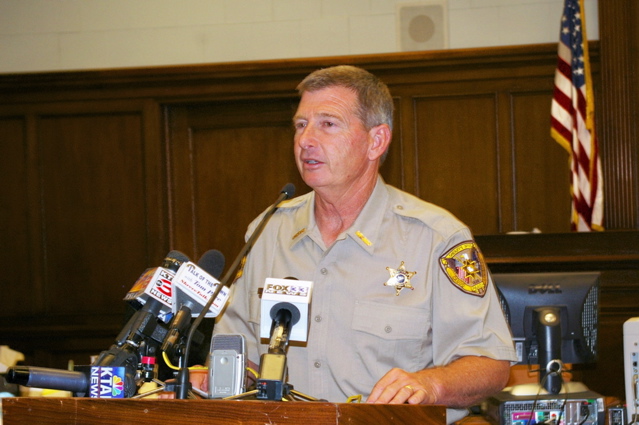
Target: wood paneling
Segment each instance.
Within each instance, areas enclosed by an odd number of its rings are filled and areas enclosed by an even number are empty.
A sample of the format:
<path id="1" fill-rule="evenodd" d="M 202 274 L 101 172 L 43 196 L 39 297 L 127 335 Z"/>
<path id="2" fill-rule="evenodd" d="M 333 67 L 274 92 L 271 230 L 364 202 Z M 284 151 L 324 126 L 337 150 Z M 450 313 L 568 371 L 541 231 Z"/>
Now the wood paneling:
<path id="1" fill-rule="evenodd" d="M 13 109 L 16 119 L 9 116 L 0 120 L 6 166 L 2 167 L 3 178 L 1 234 L 4 260 L 11 265 L 2 276 L 3 304 L 0 332 L 2 343 L 27 354 L 29 360 L 45 365 L 63 367 L 70 358 L 81 364 L 89 362 L 89 356 L 107 348 L 104 341 L 112 341 L 123 323 L 125 307 L 123 297 L 148 264 L 157 264 L 166 252 L 167 240 L 157 217 L 167 217 L 162 201 L 166 186 L 158 172 L 158 165 L 164 162 L 158 122 L 149 117 L 152 108 L 143 102 L 66 102 L 57 104 L 19 105 Z"/>
<path id="2" fill-rule="evenodd" d="M 0 132 L 3 149 L 3 164 L 0 168 L 0 179 L 3 187 L 0 199 L 0 246 L 5 247 L 2 251 L 2 257 L 11 267 L 5 268 L 4 274 L 7 284 L 2 286 L 3 298 L 15 301 L 9 303 L 4 303 L 0 316 L 28 315 L 35 313 L 32 303 L 26 302 L 14 302 L 24 299 L 26 294 L 37 294 L 38 284 L 33 278 L 34 274 L 30 269 L 29 259 L 31 254 L 30 234 L 28 230 L 30 228 L 29 189 L 30 179 L 29 148 L 26 135 L 26 117 L 7 117 L 0 120 Z"/>
<path id="3" fill-rule="evenodd" d="M 551 102 L 551 95 L 547 92 L 529 92 L 527 93 L 513 93 L 510 100 L 512 107 L 512 135 L 511 154 L 513 175 L 513 203 L 504 209 L 514 211 L 514 224 L 511 230 L 531 231 L 535 228 L 547 233 L 570 232 L 570 173 L 568 153 L 557 143 L 551 139 L 548 125 L 549 119 L 547 111 Z M 504 195 L 501 200 L 508 200 Z M 502 227 L 502 231 L 508 228 Z"/>
<path id="4" fill-rule="evenodd" d="M 292 154 L 292 130 L 291 119 L 295 101 L 291 99 L 270 99 L 265 101 L 212 103 L 204 105 L 172 106 L 169 110 L 169 150 L 171 154 L 171 209 L 174 217 L 171 244 L 196 259 L 206 250 L 214 248 L 220 250 L 230 263 L 240 250 L 244 242 L 243 235 L 250 221 L 276 200 L 285 183 L 295 183 L 297 196 L 309 190 L 300 179 Z"/>
<path id="5" fill-rule="evenodd" d="M 496 98 L 493 94 L 480 95 L 419 98 L 415 99 L 416 146 L 417 156 L 418 194 L 421 198 L 447 209 L 468 225 L 475 232 L 481 234 L 494 234 L 500 231 L 499 199 L 497 126 L 495 119 L 497 112 Z"/>
<path id="6" fill-rule="evenodd" d="M 146 263 L 147 251 L 144 158 L 140 113 L 108 114 L 61 116 L 42 116 L 38 123 L 38 161 L 40 165 L 43 220 L 43 242 L 45 253 L 47 313 L 51 311 L 64 315 L 73 314 L 104 314 L 122 305 L 122 283 L 114 279 L 121 270 L 138 270 Z M 91 287 L 90 301 L 81 288 Z M 117 272 L 113 267 L 115 258 L 117 262 Z"/>
<path id="7" fill-rule="evenodd" d="M 639 228 L 639 182 L 638 171 L 639 157 L 637 123 L 639 119 L 639 109 L 637 100 L 639 96 L 639 54 L 639 32 L 637 28 L 637 19 L 639 15 L 639 3 L 631 0 L 608 0 L 599 2 L 599 7 L 601 58 L 601 89 L 597 92 L 600 108 L 596 109 L 599 121 L 598 132 L 601 141 L 600 146 L 602 159 L 608 164 L 604 182 L 605 209 L 604 214 L 607 229 Z"/>

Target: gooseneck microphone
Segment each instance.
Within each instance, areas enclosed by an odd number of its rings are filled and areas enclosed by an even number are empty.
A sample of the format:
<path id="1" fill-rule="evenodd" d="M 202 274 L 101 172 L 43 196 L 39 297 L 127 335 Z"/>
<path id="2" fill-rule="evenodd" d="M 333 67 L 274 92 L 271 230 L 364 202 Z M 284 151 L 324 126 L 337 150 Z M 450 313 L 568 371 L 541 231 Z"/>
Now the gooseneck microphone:
<path id="1" fill-rule="evenodd" d="M 270 219 L 277 209 L 280 203 L 285 200 L 293 197 L 295 192 L 295 186 L 291 183 L 287 183 L 282 189 L 276 201 L 267 210 L 255 230 L 238 254 L 231 266 L 226 273 L 203 309 L 206 313 L 217 298 L 222 288 L 228 288 L 232 283 L 231 278 L 240 264 L 242 260 L 248 253 Z M 204 318 L 204 314 L 200 314 L 193 322 L 189 331 L 185 347 L 184 360 L 177 378 L 176 398 L 181 399 L 186 399 L 188 395 L 188 391 L 190 387 L 189 379 L 188 358 L 191 344 L 194 333 Z"/>

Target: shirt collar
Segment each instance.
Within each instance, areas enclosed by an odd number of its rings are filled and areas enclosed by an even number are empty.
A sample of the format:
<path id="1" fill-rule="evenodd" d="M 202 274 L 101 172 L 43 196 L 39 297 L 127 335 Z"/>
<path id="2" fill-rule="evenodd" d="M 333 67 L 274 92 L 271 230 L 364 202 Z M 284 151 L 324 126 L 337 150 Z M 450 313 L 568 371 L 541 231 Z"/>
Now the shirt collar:
<path id="1" fill-rule="evenodd" d="M 354 240 L 358 245 L 371 254 L 374 252 L 375 245 L 378 241 L 379 231 L 389 197 L 383 177 L 378 176 L 374 189 L 364 207 L 351 227 L 345 231 L 346 236 Z M 321 240 L 321 235 L 317 227 L 314 214 L 315 192 L 312 192 L 306 195 L 306 202 L 300 206 L 300 213 L 296 215 L 294 228 L 297 232 L 291 236 L 291 248 L 307 236 L 316 241 Z"/>

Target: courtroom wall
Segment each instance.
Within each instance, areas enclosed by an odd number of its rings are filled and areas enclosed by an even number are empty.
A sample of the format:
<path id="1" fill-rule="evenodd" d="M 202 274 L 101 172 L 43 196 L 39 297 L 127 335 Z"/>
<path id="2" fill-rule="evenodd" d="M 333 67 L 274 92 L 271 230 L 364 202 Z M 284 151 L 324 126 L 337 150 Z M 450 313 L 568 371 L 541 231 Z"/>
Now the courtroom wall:
<path id="1" fill-rule="evenodd" d="M 3 0 L 0 4 L 0 73 L 9 73 L 215 63 L 221 62 L 401 52 L 407 50 L 436 50 L 546 43 L 558 41 L 563 0 L 490 1 L 450 0 L 409 1 L 403 0 L 217 0 L 136 0 Z M 585 0 L 589 40 L 599 39 L 598 0 Z M 414 5 L 431 7 L 425 11 L 414 9 Z M 402 43 L 402 37 L 413 40 L 417 43 Z M 423 22 L 416 28 L 410 27 L 412 22 Z"/>

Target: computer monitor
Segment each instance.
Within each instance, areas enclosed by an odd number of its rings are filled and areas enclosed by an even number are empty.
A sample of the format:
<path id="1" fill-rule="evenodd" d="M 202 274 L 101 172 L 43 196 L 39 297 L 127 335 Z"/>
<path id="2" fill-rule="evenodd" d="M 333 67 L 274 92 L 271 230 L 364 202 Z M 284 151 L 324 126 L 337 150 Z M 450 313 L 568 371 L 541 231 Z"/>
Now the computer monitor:
<path id="1" fill-rule="evenodd" d="M 508 273 L 492 275 L 505 316 L 511 328 L 513 339 L 520 364 L 537 365 L 539 369 L 539 384 L 550 394 L 557 394 L 561 390 L 563 381 L 561 375 L 564 363 L 578 364 L 595 362 L 597 358 L 598 322 L 599 310 L 599 284 L 600 272 L 554 272 L 550 273 Z"/>

